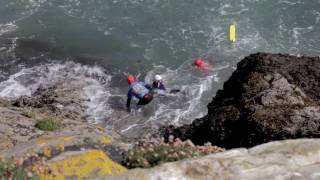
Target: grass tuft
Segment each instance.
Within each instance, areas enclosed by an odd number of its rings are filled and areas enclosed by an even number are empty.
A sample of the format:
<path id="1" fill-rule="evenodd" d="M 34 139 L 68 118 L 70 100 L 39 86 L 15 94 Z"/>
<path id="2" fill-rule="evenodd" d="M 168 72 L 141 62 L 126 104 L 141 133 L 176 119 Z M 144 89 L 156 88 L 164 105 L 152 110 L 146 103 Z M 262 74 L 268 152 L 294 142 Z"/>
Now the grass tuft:
<path id="1" fill-rule="evenodd" d="M 35 176 L 30 173 L 28 174 L 26 170 L 22 167 L 8 162 L 0 161 L 0 179 L 6 179 L 23 180 L 34 180 L 38 179 L 37 176 Z"/>
<path id="2" fill-rule="evenodd" d="M 55 121 L 51 119 L 45 119 L 38 121 L 35 125 L 35 127 L 41 130 L 46 131 L 53 131 L 59 128 L 60 128 L 61 124 L 56 121 Z"/>

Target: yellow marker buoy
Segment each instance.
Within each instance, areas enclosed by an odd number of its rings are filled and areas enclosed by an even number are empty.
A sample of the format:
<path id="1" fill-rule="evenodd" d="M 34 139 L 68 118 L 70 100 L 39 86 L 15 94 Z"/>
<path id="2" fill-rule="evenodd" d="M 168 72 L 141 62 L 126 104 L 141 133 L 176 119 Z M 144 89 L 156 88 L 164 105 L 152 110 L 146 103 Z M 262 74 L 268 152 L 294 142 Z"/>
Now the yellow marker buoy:
<path id="1" fill-rule="evenodd" d="M 235 24 L 231 24 L 233 25 L 230 25 L 230 40 L 233 44 L 235 42 L 236 38 L 236 29 Z"/>

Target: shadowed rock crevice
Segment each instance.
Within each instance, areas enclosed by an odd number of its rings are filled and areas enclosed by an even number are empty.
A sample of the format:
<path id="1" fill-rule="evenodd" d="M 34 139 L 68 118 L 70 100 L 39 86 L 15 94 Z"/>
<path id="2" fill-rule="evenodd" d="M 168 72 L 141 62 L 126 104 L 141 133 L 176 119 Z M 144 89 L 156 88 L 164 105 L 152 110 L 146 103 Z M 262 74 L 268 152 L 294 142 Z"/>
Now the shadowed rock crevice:
<path id="1" fill-rule="evenodd" d="M 320 137 L 319 129 L 320 127 L 320 106 L 319 108 L 320 90 L 320 59 L 317 57 L 300 57 L 278 54 L 257 53 L 249 56 L 244 59 L 237 65 L 237 69 L 232 75 L 229 80 L 225 82 L 223 89 L 218 91 L 212 102 L 208 104 L 208 113 L 205 117 L 196 120 L 190 125 L 185 125 L 179 128 L 169 127 L 166 132 L 166 136 L 170 134 L 183 139 L 190 139 L 197 144 L 202 144 L 209 141 L 215 144 L 226 148 L 241 147 L 250 147 L 259 144 L 271 141 L 291 138 L 316 137 Z"/>

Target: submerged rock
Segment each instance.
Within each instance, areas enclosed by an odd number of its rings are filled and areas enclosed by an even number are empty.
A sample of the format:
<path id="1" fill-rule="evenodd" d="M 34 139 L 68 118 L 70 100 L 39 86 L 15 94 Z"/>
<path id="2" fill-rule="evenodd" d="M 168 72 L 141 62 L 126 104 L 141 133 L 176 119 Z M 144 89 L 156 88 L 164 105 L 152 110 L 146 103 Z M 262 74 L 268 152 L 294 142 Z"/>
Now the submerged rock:
<path id="1" fill-rule="evenodd" d="M 249 56 L 244 59 L 238 64 L 237 69 L 232 75 L 229 80 L 225 82 L 223 89 L 218 91 L 216 95 L 208 106 L 208 113 L 205 117 L 196 120 L 190 125 L 186 125 L 179 128 L 169 127 L 166 132 L 167 138 L 170 134 L 183 139 L 190 139 L 197 144 L 202 144 L 209 141 L 216 145 L 227 148 L 240 147 L 250 147 L 259 144 L 275 140 L 294 138 L 305 138 L 320 137 L 320 80 L 320 61 L 319 57 L 300 57 L 278 54 L 257 53 Z"/>
<path id="2" fill-rule="evenodd" d="M 320 139 L 301 139 L 299 140 L 291 140 L 272 142 L 249 149 L 242 148 L 200 157 L 171 163 L 167 163 L 150 169 L 136 169 L 129 171 L 123 175 L 106 179 L 124 180 L 129 179 L 135 180 L 146 179 L 156 179 L 160 180 L 171 179 L 209 179 L 249 180 L 252 179 L 277 179 L 281 180 L 290 179 L 320 179 Z"/>

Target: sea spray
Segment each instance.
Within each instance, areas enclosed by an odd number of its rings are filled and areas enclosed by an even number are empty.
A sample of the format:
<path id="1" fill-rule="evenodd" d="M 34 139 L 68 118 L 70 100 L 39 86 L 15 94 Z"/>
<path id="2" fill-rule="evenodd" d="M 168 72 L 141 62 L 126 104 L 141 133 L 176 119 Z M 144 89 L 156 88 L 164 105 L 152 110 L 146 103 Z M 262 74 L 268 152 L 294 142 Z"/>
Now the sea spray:
<path id="1" fill-rule="evenodd" d="M 62 64 L 53 63 L 41 65 L 23 69 L 19 72 L 10 76 L 7 80 L 0 83 L 0 96 L 12 98 L 16 98 L 24 95 L 31 96 L 39 87 L 44 88 L 54 86 L 59 83 L 67 83 L 70 87 L 66 88 L 77 88 L 78 91 L 82 91 L 83 97 L 84 98 L 88 99 L 85 104 L 88 107 L 86 112 L 88 121 L 92 123 L 98 123 L 108 115 L 108 111 L 109 109 L 106 102 L 108 101 L 109 95 L 107 86 L 111 78 L 111 76 L 106 75 L 100 67 L 91 67 L 72 62 L 66 62 Z"/>

